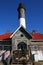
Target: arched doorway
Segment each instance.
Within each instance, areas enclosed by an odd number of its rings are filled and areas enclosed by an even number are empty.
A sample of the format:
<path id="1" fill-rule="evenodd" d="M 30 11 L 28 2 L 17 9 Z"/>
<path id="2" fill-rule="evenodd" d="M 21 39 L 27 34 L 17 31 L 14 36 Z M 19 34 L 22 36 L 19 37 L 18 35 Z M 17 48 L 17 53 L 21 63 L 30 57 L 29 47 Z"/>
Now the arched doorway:
<path id="1" fill-rule="evenodd" d="M 27 44 L 23 42 L 20 42 L 17 47 L 18 47 L 19 50 L 27 50 Z"/>

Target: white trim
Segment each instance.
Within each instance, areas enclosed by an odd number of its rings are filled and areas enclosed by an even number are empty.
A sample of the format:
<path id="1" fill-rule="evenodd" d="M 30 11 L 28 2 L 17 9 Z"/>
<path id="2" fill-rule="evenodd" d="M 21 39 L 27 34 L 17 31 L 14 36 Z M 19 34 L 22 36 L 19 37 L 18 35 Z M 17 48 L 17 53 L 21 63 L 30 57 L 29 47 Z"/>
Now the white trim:
<path id="1" fill-rule="evenodd" d="M 11 39 L 13 35 L 19 30 L 21 26 L 19 26 L 15 32 L 10 36 Z"/>

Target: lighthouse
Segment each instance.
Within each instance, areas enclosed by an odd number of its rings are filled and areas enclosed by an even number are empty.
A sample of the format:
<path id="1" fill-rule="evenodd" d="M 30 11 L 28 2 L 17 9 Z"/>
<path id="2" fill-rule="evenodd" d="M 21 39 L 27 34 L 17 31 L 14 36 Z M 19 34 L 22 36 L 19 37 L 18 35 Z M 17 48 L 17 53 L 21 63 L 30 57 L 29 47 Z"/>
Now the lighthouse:
<path id="1" fill-rule="evenodd" d="M 26 27 L 25 16 L 26 9 L 25 8 L 23 4 L 21 3 L 20 2 L 18 9 L 17 8 L 18 12 L 18 13 L 19 25 L 24 27 L 25 29 Z"/>

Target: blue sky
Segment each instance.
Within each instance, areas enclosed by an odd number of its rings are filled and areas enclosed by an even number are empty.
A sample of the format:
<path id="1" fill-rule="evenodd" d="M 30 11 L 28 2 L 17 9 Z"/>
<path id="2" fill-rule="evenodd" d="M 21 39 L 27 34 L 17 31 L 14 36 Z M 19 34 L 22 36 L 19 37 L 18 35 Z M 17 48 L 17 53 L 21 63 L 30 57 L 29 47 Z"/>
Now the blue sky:
<path id="1" fill-rule="evenodd" d="M 43 0 L 0 0 L 0 34 L 6 33 L 7 30 L 11 30 L 13 32 L 18 28 L 19 24 L 17 23 L 19 23 L 18 18 L 18 14 L 17 10 L 19 3 L 23 3 L 26 9 L 26 18 L 25 16 L 26 20 L 26 27 L 27 31 L 32 32 L 32 30 L 37 30 L 38 32 L 43 34 Z"/>

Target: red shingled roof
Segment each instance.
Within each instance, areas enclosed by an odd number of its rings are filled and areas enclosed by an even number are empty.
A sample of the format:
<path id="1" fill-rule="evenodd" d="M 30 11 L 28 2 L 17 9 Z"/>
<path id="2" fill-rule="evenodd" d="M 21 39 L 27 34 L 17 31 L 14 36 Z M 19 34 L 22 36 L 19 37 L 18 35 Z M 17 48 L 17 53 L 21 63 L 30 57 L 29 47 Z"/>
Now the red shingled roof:
<path id="1" fill-rule="evenodd" d="M 10 38 L 10 37 L 12 33 L 6 33 L 1 35 L 0 36 L 0 40 L 2 40 Z"/>
<path id="2" fill-rule="evenodd" d="M 32 33 L 32 40 L 43 40 L 43 34 L 37 33 Z M 1 35 L 0 36 L 0 40 L 2 40 L 10 38 L 10 37 L 12 33 L 6 33 Z"/>
<path id="3" fill-rule="evenodd" d="M 37 33 L 33 33 L 32 35 L 32 39 L 35 40 L 43 40 L 43 34 Z"/>

